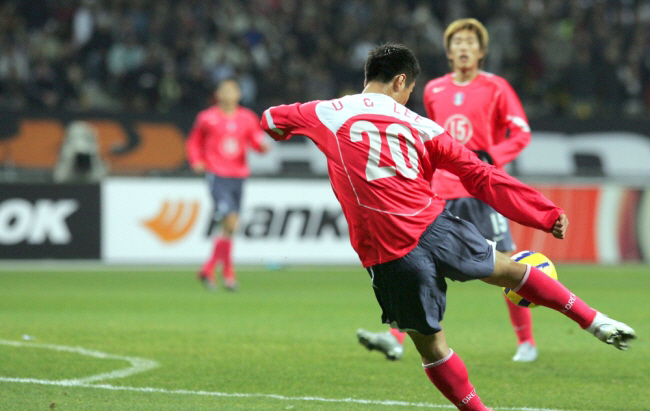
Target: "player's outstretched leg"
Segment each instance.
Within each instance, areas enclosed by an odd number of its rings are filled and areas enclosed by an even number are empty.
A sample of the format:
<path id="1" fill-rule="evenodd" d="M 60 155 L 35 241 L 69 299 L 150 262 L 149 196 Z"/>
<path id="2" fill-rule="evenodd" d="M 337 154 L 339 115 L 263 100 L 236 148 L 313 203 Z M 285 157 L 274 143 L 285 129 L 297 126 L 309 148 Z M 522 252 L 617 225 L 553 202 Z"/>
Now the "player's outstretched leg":
<path id="1" fill-rule="evenodd" d="M 533 337 L 532 326 L 532 316 L 529 308 L 516 305 L 504 296 L 508 308 L 510 320 L 518 340 L 518 348 L 512 360 L 518 362 L 531 362 L 536 360 L 538 356 L 537 348 Z"/>
<path id="2" fill-rule="evenodd" d="M 519 264 L 506 257 L 497 254 L 494 275 L 483 280 L 488 283 L 508 287 L 524 298 L 536 304 L 546 306 L 562 313 L 573 320 L 586 330 L 602 341 L 623 350 L 627 350 L 629 341 L 637 337 L 632 328 L 621 322 L 615 321 L 593 309 L 558 281 L 548 276 L 543 272 L 535 267 Z"/>
<path id="3" fill-rule="evenodd" d="M 461 411 L 491 411 L 481 401 L 469 379 L 468 372 L 463 361 L 454 351 L 449 348 L 443 330 L 429 337 L 414 331 L 408 332 L 422 358 L 423 367 L 430 380 L 447 399 Z"/>
<path id="4" fill-rule="evenodd" d="M 369 350 L 376 350 L 381 352 L 390 360 L 398 360 L 402 358 L 403 354 L 403 341 L 406 333 L 402 333 L 395 329 L 391 328 L 390 331 L 375 333 L 362 329 L 357 329 L 357 338 L 359 342 Z"/>

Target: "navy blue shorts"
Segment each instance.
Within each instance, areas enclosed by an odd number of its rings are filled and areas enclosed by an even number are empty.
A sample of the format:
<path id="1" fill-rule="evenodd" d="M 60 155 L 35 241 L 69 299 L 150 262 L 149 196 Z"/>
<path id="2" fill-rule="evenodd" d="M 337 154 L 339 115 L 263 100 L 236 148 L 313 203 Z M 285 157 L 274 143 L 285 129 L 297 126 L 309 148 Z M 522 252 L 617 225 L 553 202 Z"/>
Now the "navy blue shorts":
<path id="1" fill-rule="evenodd" d="M 234 213 L 238 213 L 240 209 L 244 179 L 242 178 L 235 178 L 221 177 L 211 173 L 206 173 L 206 176 L 214 202 L 215 212 L 214 219 L 219 221 L 229 214 Z"/>
<path id="2" fill-rule="evenodd" d="M 496 250 L 503 252 L 513 252 L 516 248 L 510 229 L 509 221 L 490 206 L 475 198 L 469 197 L 467 198 L 462 198 L 447 200 L 445 208 L 458 217 L 474 224 L 479 231 L 484 237 L 496 243 Z"/>
<path id="3" fill-rule="evenodd" d="M 366 268 L 372 279 L 372 283 L 376 298 L 382 309 L 382 322 L 404 331 L 413 330 L 425 335 L 435 334 L 442 329 L 440 325 L 446 306 L 446 278 L 456 281 L 464 281 L 484 278 L 493 274 L 495 262 L 494 244 L 484 238 L 473 224 L 455 217 L 445 209 L 422 234 L 416 247 L 402 258 Z"/>

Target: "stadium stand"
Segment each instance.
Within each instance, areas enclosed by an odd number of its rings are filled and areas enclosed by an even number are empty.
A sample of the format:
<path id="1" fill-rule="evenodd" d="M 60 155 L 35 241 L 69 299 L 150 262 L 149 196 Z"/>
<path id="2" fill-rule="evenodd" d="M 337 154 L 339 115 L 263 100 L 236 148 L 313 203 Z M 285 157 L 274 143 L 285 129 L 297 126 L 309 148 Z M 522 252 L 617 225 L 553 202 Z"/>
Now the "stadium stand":
<path id="1" fill-rule="evenodd" d="M 142 0 L 133 2 L 114 0 L 40 1 L 37 8 L 28 0 L 0 1 L 0 109 L 24 119 L 31 118 L 24 113 L 39 112 L 35 120 L 20 123 L 18 132 L 1 132 L 0 161 L 20 167 L 52 167 L 65 124 L 53 124 L 51 119 L 90 113 L 153 113 L 188 118 L 210 103 L 212 89 L 221 78 L 236 76 L 244 90 L 242 103 L 259 113 L 266 107 L 282 102 L 332 98 L 359 89 L 363 76 L 362 63 L 370 46 L 385 41 L 402 42 L 416 51 L 424 72 L 408 106 L 422 113 L 421 91 L 426 79 L 441 75 L 448 69 L 440 38 L 447 22 L 470 15 L 486 23 L 491 38 L 486 70 L 505 76 L 518 92 L 530 119 L 559 118 L 595 119 L 618 118 L 648 119 L 650 100 L 650 4 L 646 1 L 519 1 L 497 0 L 482 1 L 360 0 L 339 1 L 327 0 L 234 0 L 202 1 Z M 101 150 L 113 173 L 146 173 L 158 169 L 167 171 L 183 169 L 180 144 L 188 127 L 170 128 L 161 125 L 155 142 L 148 133 L 157 126 L 127 122 L 117 126 L 103 115 L 90 118 L 99 129 Z M 39 132 L 39 145 L 32 144 L 26 135 L 46 126 L 47 136 Z M 156 161 L 148 158 L 157 145 L 167 149 L 155 151 Z"/>

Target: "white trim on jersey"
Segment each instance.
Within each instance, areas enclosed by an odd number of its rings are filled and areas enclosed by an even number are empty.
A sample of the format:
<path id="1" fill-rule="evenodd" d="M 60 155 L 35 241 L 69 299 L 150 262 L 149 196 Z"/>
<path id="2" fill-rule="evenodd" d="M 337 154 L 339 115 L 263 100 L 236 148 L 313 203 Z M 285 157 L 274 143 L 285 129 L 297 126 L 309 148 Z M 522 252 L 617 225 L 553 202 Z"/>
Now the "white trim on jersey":
<path id="1" fill-rule="evenodd" d="M 445 132 L 443 128 L 433 121 L 425 117 L 420 116 L 397 102 L 387 95 L 376 93 L 365 93 L 361 94 L 346 96 L 336 100 L 324 101 L 317 104 L 315 111 L 319 119 L 335 136 L 337 132 L 351 117 L 362 114 L 368 114 L 383 115 L 396 118 L 402 121 L 407 122 L 414 128 L 418 130 L 421 137 L 424 137 L 424 142 L 428 141 Z M 364 104 L 364 100 L 372 98 L 373 106 L 368 106 Z M 399 112 L 395 112 L 395 108 L 399 109 Z M 340 106 L 335 106 L 338 101 Z M 418 121 L 414 121 L 417 117 Z"/>
<path id="2" fill-rule="evenodd" d="M 266 118 L 269 129 L 274 132 L 280 135 L 283 135 L 284 133 L 283 131 L 277 128 L 276 127 L 273 120 L 271 113 L 271 107 L 264 112 L 265 119 Z"/>
<path id="3" fill-rule="evenodd" d="M 268 108 L 264 113 L 269 127 L 271 129 L 276 128 L 271 114 L 270 111 L 272 109 Z"/>

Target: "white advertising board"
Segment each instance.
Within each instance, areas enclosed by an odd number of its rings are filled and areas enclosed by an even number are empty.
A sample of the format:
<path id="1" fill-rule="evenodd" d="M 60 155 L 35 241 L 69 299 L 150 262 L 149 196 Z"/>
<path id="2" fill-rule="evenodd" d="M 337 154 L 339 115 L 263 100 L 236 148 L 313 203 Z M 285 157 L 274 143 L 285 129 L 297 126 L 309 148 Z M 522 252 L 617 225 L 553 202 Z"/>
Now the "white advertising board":
<path id="1" fill-rule="evenodd" d="M 219 232 L 212 219 L 213 205 L 206 181 L 195 178 L 111 178 L 102 183 L 101 201 L 102 229 L 101 253 L 103 261 L 111 263 L 176 264 L 199 264 L 206 259 L 213 245 L 213 236 Z M 249 264 L 336 264 L 359 263 L 358 257 L 350 245 L 347 226 L 339 205 L 327 180 L 274 180 L 250 179 L 245 182 L 240 222 L 234 245 L 234 262 Z"/>

